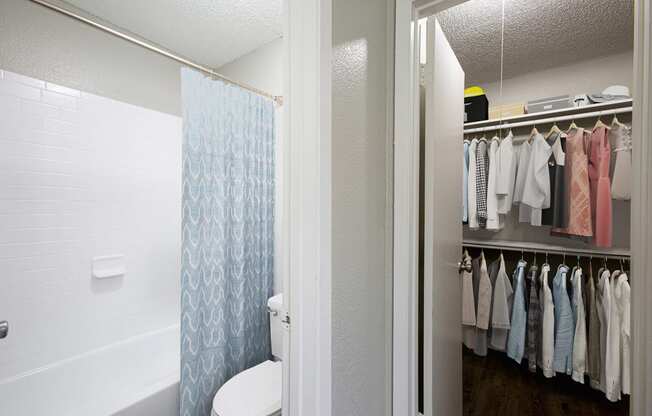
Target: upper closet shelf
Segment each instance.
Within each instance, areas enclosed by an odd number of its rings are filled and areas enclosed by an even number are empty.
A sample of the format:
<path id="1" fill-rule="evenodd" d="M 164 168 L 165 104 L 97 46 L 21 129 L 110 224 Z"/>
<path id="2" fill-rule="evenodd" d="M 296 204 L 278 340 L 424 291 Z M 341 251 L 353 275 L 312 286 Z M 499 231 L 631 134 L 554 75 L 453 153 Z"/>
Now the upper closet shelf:
<path id="1" fill-rule="evenodd" d="M 628 100 L 621 100 L 578 107 L 547 111 L 510 117 L 472 122 L 464 124 L 464 133 L 466 134 L 529 126 L 540 124 L 552 123 L 562 121 L 570 121 L 578 119 L 596 117 L 626 113 L 631 113 L 632 109 L 632 99 Z"/>

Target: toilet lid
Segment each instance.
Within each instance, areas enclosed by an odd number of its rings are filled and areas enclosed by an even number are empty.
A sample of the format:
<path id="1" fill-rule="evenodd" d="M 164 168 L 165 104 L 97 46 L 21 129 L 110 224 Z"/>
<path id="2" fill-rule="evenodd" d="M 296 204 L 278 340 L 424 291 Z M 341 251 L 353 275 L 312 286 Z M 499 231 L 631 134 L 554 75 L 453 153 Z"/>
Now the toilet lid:
<path id="1" fill-rule="evenodd" d="M 282 362 L 266 361 L 238 374 L 225 383 L 218 391 L 213 400 L 213 411 L 220 416 L 266 416 L 273 415 L 281 409 L 282 393 Z"/>

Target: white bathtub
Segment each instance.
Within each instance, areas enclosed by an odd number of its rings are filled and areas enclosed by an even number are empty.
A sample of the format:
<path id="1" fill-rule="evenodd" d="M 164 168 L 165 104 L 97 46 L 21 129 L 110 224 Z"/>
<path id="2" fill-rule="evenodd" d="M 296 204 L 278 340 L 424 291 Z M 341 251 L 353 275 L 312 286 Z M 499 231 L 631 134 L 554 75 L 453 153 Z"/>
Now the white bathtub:
<path id="1" fill-rule="evenodd" d="M 179 371 L 179 326 L 175 325 L 135 337 L 58 362 L 54 365 L 38 369 L 31 372 L 0 381 L 0 414 L 15 416 L 106 416 L 112 415 L 127 416 L 179 416 L 178 395 Z"/>

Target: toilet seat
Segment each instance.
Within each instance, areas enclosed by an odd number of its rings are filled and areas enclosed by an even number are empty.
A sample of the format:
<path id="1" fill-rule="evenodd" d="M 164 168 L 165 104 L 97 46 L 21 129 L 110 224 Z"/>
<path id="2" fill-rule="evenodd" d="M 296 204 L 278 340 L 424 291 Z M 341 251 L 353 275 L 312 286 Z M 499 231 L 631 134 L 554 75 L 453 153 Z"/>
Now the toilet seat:
<path id="1" fill-rule="evenodd" d="M 213 416 L 267 416 L 280 415 L 282 404 L 282 361 L 275 362 L 268 360 L 236 375 L 224 384 L 215 395 L 213 402 Z"/>

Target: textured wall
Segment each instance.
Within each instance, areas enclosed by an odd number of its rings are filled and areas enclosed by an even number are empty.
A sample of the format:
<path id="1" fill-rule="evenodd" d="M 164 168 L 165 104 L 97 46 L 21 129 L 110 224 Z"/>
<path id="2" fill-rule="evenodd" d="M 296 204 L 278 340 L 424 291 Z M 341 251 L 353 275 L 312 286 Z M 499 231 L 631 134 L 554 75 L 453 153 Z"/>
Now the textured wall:
<path id="1" fill-rule="evenodd" d="M 332 222 L 333 226 L 332 247 L 332 303 L 333 415 L 357 416 L 362 415 L 377 416 L 384 415 L 387 409 L 386 376 L 386 351 L 389 334 L 386 328 L 386 307 L 385 263 L 386 245 L 392 242 L 385 240 L 386 188 L 386 157 L 390 149 L 387 145 L 387 48 L 391 35 L 388 31 L 388 2 L 373 0 L 333 0 L 333 42 L 332 105 L 333 109 L 332 142 Z"/>
<path id="2" fill-rule="evenodd" d="M 48 10 L 27 0 L 1 0 L 0 5 L 0 68 L 137 105 L 180 116 L 180 96 L 179 65 L 171 60 L 71 19 Z"/>
<path id="3" fill-rule="evenodd" d="M 624 85 L 629 87 L 632 93 L 633 81 L 633 53 L 630 51 L 622 53 L 588 60 L 539 71 L 532 72 L 504 80 L 502 103 L 526 102 L 533 99 L 569 94 L 571 95 L 600 92 L 610 85 Z M 486 91 L 491 104 L 500 102 L 499 82 L 479 83 Z"/>

